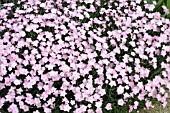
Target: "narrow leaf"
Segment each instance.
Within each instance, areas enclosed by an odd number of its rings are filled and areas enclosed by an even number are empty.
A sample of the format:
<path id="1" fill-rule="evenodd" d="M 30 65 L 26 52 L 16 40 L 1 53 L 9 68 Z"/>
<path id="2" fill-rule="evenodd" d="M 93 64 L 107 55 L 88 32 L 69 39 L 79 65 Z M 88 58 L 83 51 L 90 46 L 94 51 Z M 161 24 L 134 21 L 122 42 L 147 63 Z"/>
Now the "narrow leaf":
<path id="1" fill-rule="evenodd" d="M 148 5 L 149 4 L 152 4 L 153 3 L 152 0 L 147 0 Z"/>
<path id="2" fill-rule="evenodd" d="M 156 11 L 163 5 L 164 1 L 165 0 L 159 0 L 155 7 L 154 11 Z"/>
<path id="3" fill-rule="evenodd" d="M 167 7 L 167 0 L 164 0 L 164 3 Z M 168 1 L 169 1 L 170 0 L 168 0 Z"/>
<path id="4" fill-rule="evenodd" d="M 167 0 L 167 5 L 166 5 L 170 12 L 170 0 Z"/>

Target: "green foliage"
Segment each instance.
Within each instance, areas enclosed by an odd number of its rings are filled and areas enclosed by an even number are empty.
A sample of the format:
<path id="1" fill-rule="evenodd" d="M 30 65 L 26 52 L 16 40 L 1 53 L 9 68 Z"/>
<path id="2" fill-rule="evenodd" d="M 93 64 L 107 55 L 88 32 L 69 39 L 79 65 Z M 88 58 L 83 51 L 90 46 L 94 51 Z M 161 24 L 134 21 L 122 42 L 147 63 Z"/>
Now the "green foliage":
<path id="1" fill-rule="evenodd" d="M 170 11 L 170 0 L 167 0 L 167 4 L 166 5 Z"/>
<path id="2" fill-rule="evenodd" d="M 157 3 L 155 8 L 154 11 L 158 11 L 161 12 L 161 8 L 164 4 L 169 10 L 170 13 L 170 0 L 156 0 Z M 168 14 L 162 14 L 162 16 L 170 19 L 170 14 L 166 15 Z M 152 0 L 147 0 L 148 3 L 152 3 Z"/>
<path id="3" fill-rule="evenodd" d="M 153 0 L 147 0 L 147 3 L 152 4 L 153 2 Z"/>
<path id="4" fill-rule="evenodd" d="M 156 5 L 154 10 L 157 11 L 159 11 L 162 6 L 163 5 L 165 0 L 159 0 Z"/>

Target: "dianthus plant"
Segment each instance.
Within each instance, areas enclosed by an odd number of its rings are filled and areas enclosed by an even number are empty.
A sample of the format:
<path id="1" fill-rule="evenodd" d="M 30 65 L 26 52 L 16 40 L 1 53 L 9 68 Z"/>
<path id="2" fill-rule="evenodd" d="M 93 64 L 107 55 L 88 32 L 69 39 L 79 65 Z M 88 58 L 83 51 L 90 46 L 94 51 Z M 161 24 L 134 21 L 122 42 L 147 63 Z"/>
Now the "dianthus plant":
<path id="1" fill-rule="evenodd" d="M 162 17 L 160 13 L 154 11 L 155 4 L 148 4 L 141 0 L 19 0 L 14 3 L 4 3 L 0 10 L 0 100 L 0 110 L 3 112 L 22 113 L 20 112 L 39 113 L 60 113 L 64 112 L 75 113 L 109 113 L 107 112 L 116 113 L 117 108 L 128 105 L 130 112 L 137 111 L 144 107 L 145 108 L 154 107 L 155 100 L 161 102 L 164 107 L 167 103 L 168 94 L 166 91 L 170 90 L 170 20 Z M 169 13 L 166 7 L 162 7 L 162 11 L 165 15 Z"/>

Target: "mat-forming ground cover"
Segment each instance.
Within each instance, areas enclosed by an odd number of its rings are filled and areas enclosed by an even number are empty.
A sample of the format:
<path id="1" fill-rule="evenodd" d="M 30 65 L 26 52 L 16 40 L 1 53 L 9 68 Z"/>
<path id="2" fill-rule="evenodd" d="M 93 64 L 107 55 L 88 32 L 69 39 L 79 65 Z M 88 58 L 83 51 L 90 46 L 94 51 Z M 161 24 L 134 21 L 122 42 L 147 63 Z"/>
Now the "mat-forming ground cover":
<path id="1" fill-rule="evenodd" d="M 0 111 L 6 113 L 6 112 L 19 113 L 25 112 L 32 113 L 60 113 L 64 112 L 75 113 L 117 113 L 136 112 L 141 109 L 154 107 L 154 103 L 158 101 L 165 107 L 167 103 L 168 94 L 165 90 L 170 90 L 170 20 L 165 17 L 169 12 L 165 6 L 161 7 L 161 12 L 164 16 L 158 12 L 154 11 L 156 1 L 152 4 L 148 4 L 141 0 L 55 0 L 18 0 L 17 2 L 11 3 L 5 3 L 1 6 L 0 13 L 0 103 Z"/>

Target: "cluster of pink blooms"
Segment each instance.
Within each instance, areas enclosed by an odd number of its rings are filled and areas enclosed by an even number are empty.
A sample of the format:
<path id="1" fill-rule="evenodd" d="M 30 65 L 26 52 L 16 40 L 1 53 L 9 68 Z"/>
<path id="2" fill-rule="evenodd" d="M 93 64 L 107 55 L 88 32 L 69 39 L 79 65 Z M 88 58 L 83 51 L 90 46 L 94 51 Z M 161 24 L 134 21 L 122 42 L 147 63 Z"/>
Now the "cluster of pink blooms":
<path id="1" fill-rule="evenodd" d="M 56 108 L 56 102 L 58 97 L 62 98 L 58 108 L 62 111 L 80 113 L 86 112 L 91 113 L 95 112 L 102 113 L 102 109 L 112 110 L 112 103 L 107 103 L 103 106 L 104 101 L 103 96 L 107 95 L 104 83 L 111 88 L 115 86 L 117 95 L 121 96 L 117 100 L 117 104 L 121 106 L 131 102 L 129 106 L 130 112 L 137 109 L 141 101 L 145 101 L 146 108 L 154 107 L 150 98 L 155 98 L 165 107 L 167 103 L 166 100 L 168 96 L 166 89 L 170 89 L 170 55 L 169 57 L 170 48 L 169 44 L 170 40 L 170 21 L 162 17 L 159 12 L 153 12 L 155 5 L 145 4 L 145 12 L 140 5 L 141 0 L 120 0 L 120 2 L 111 0 L 104 4 L 99 0 L 55 0 L 46 0 L 46 3 L 39 0 L 18 0 L 18 6 L 13 13 L 14 3 L 9 3 L 3 4 L 5 8 L 0 10 L 0 32 L 1 37 L 0 42 L 0 109 L 8 105 L 7 112 L 17 113 L 21 110 L 27 113 L 31 108 L 35 108 L 34 113 L 40 113 L 39 109 L 43 109 L 43 112 L 50 113 Z M 68 92 L 72 93 L 71 98 L 67 98 Z M 159 69 L 161 67 L 161 73 L 155 74 Z M 134 101 L 129 101 L 136 97 L 138 98 Z M 165 6 L 165 13 L 168 13 Z M 56 86 L 61 80 L 61 84 Z M 89 104 L 83 104 L 84 101 Z M 96 72 L 95 76 L 92 72 Z M 164 60 L 159 61 L 159 58 Z"/>

